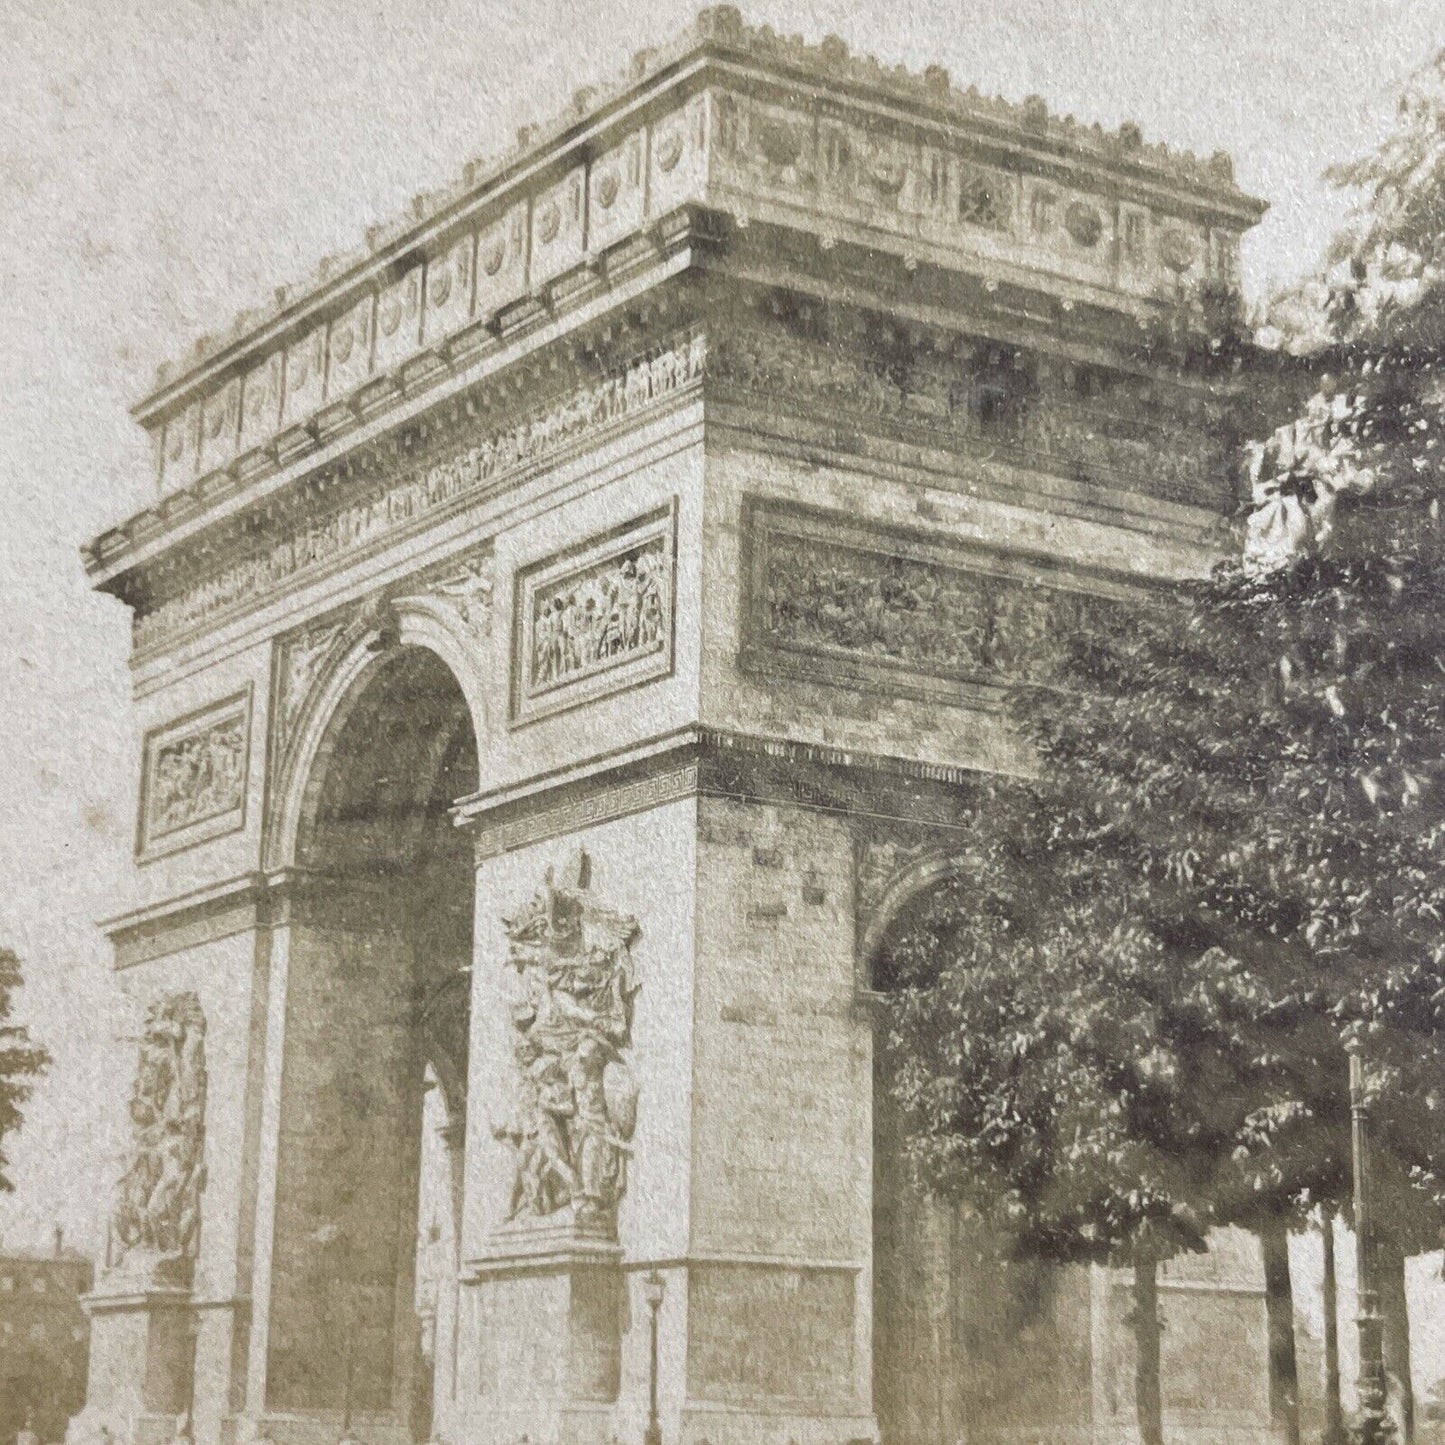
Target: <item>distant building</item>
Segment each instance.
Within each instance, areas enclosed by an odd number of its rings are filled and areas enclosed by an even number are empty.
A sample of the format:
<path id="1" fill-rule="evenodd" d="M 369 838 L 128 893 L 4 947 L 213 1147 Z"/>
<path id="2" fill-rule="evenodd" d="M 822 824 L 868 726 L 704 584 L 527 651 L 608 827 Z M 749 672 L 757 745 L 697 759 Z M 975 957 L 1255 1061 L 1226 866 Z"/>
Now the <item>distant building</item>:
<path id="1" fill-rule="evenodd" d="M 27 1412 L 33 1413 L 33 1429 L 43 1442 L 62 1440 L 68 1419 L 85 1402 L 90 1324 L 79 1300 L 93 1287 L 92 1261 L 65 1245 L 58 1229 L 52 1251 L 0 1250 L 0 1445 L 9 1445 L 25 1425 Z"/>

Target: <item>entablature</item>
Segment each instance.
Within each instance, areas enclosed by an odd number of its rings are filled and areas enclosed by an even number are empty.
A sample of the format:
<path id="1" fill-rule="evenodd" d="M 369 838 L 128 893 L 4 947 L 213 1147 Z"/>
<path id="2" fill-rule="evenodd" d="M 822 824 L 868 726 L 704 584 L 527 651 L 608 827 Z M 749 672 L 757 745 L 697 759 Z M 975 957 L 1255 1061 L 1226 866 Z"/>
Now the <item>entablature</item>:
<path id="1" fill-rule="evenodd" d="M 473 166 L 455 190 L 423 201 L 398 224 L 372 231 L 365 251 L 295 292 L 282 288 L 269 315 L 244 317 L 223 344 L 201 343 L 187 367 L 166 375 L 134 413 L 154 438 L 159 506 L 92 543 L 86 558 L 98 585 L 110 587 L 150 539 L 187 540 L 174 525 L 295 474 L 297 461 L 319 461 L 335 441 L 401 421 L 420 399 L 441 399 L 479 365 L 506 366 L 519 339 L 580 322 L 589 303 L 612 304 L 627 289 L 656 284 L 665 266 L 697 263 L 699 239 L 753 227 L 869 257 L 873 265 L 1032 296 L 1021 317 L 1030 324 L 1074 306 L 1136 322 L 1203 282 L 1233 283 L 1239 237 L 1264 208 L 1235 187 L 1226 157 L 1202 163 L 1144 145 L 1132 126 L 1112 135 L 1051 118 L 1035 100 L 1016 107 L 956 90 L 936 67 L 917 78 L 850 55 L 836 38 L 815 47 L 744 26 L 736 11 L 720 7 L 665 51 L 638 57 L 626 82 L 608 93 L 581 92 L 574 110 L 544 132 L 526 132 L 514 153 L 491 166 Z"/>
<path id="2" fill-rule="evenodd" d="M 1230 506 L 1232 469 L 1219 418 L 1220 389 L 1142 368 L 1085 307 L 1025 318 L 1027 298 L 1009 288 L 960 296 L 929 314 L 951 317 L 951 325 L 912 320 L 891 290 L 832 287 L 852 300 L 828 299 L 828 288 L 795 269 L 791 287 L 750 284 L 731 263 L 747 250 L 703 218 L 707 258 L 583 325 L 550 327 L 511 342 L 513 358 L 480 365 L 441 399 L 418 395 L 405 415 L 355 427 L 250 489 L 240 483 L 189 510 L 175 502 L 142 519 L 110 562 L 105 584 L 133 604 L 137 664 L 230 622 L 322 577 L 510 497 L 524 499 L 535 478 L 698 399 L 710 426 L 748 435 L 762 448 L 825 445 L 830 454 L 952 477 L 953 488 L 1048 507 L 1062 486 L 1086 510 L 1173 530 L 1205 528 Z M 841 248 L 818 261 L 846 262 Z"/>

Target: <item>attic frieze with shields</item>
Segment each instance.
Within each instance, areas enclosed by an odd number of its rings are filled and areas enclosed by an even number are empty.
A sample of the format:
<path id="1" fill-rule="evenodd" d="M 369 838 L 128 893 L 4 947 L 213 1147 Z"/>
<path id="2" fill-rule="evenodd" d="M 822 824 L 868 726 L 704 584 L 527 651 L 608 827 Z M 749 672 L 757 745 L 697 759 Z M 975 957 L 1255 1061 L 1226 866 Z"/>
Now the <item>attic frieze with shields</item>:
<path id="1" fill-rule="evenodd" d="M 164 370 L 135 414 L 152 436 L 162 497 L 235 473 L 255 477 L 354 417 L 373 415 L 430 378 L 442 379 L 487 337 L 506 331 L 599 274 L 645 264 L 669 218 L 696 209 L 869 247 L 882 255 L 1005 280 L 1032 276 L 1041 286 L 1136 314 L 1205 280 L 1232 281 L 1240 235 L 1262 208 L 1235 187 L 1227 157 L 1202 162 L 1145 145 L 1134 126 L 1110 133 L 1050 117 L 1039 101 L 1013 106 L 956 89 L 936 67 L 919 78 L 850 56 L 840 40 L 813 46 L 747 27 L 725 6 L 707 13 L 667 51 L 638 56 L 625 84 L 607 93 L 581 92 L 575 109 L 547 131 L 526 131 L 508 158 L 471 167 L 456 188 L 417 201 L 410 216 L 372 231 L 356 256 L 331 261 L 310 286 L 280 289 L 269 309 L 242 315 L 227 338 L 202 340 L 184 368 Z"/>

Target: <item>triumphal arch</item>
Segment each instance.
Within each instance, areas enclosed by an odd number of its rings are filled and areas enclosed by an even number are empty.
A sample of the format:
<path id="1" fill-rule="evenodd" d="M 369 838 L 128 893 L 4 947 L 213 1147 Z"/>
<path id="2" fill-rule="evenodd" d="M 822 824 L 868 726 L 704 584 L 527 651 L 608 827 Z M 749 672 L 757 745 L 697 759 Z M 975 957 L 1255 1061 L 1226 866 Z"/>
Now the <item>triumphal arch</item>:
<path id="1" fill-rule="evenodd" d="M 662 1440 L 704 1445 L 1131 1438 L 1125 1297 L 1106 1270 L 1063 1276 L 1009 1298 L 964 1289 L 953 1222 L 907 1192 L 884 1106 L 875 1111 L 870 960 L 900 907 L 949 870 L 980 774 L 1027 766 L 997 707 L 1010 680 L 1047 675 L 1056 642 L 1094 600 L 1206 566 L 1231 497 L 1204 387 L 1153 369 L 1139 339 L 1204 283 L 1232 283 L 1240 234 L 1260 217 L 1223 156 L 1203 161 L 959 89 L 936 67 L 918 76 L 748 27 L 726 6 L 485 164 L 187 356 L 135 410 L 154 442 L 156 501 L 85 549 L 93 582 L 133 608 L 138 801 L 132 907 L 107 925 L 138 1041 L 126 1163 L 95 1297 L 90 1396 L 74 1437 L 159 1442 L 189 1413 L 197 1442 L 595 1444 L 643 1439 L 654 1385 Z M 1174 1426 L 1197 1440 L 1258 1439 L 1267 1395 L 1258 1282 L 1217 1261 L 1173 1285 L 1182 1328 L 1166 1334 L 1165 1401 Z"/>

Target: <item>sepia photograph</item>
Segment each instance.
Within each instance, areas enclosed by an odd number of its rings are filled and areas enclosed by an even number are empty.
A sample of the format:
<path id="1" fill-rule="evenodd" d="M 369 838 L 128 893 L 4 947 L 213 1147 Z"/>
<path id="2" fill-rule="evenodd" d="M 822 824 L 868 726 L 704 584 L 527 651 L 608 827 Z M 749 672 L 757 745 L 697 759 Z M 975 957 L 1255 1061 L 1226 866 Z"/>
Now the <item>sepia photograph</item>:
<path id="1" fill-rule="evenodd" d="M 1445 1445 L 1445 0 L 750 0 L 742 7 L 685 0 L 0 0 L 0 711 L 0 1445 Z"/>

